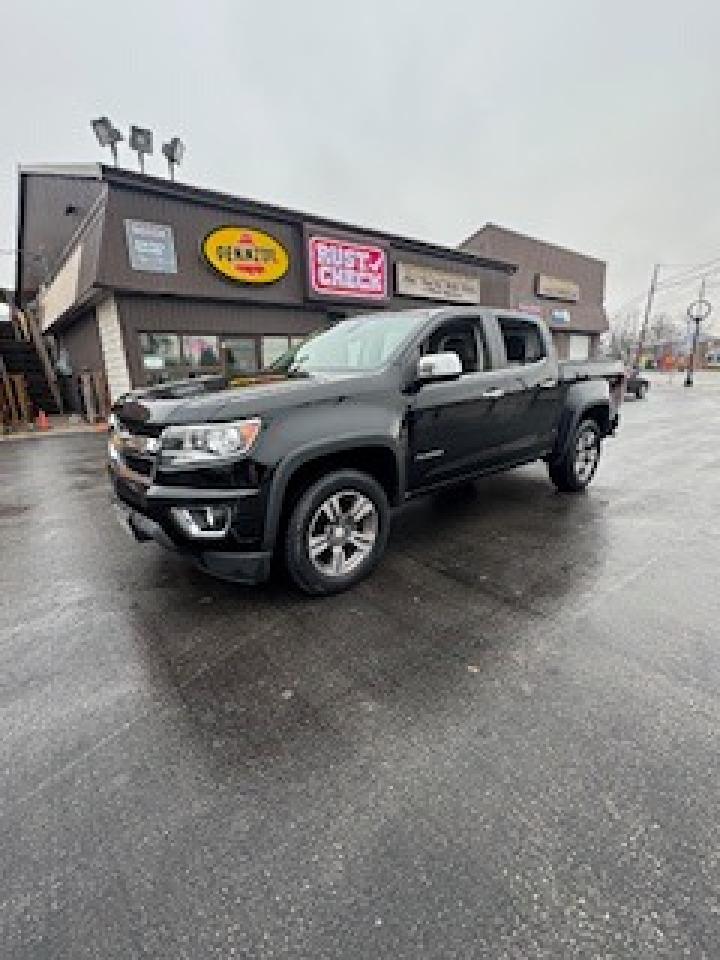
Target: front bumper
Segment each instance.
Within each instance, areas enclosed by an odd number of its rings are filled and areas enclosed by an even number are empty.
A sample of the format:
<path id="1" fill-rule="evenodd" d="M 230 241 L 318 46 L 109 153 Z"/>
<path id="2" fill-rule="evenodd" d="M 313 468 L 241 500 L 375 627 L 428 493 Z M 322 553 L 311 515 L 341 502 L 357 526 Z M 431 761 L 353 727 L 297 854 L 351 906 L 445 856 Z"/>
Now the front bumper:
<path id="1" fill-rule="evenodd" d="M 259 490 L 230 490 L 224 491 L 160 486 L 128 469 L 123 463 L 112 462 L 109 471 L 114 491 L 116 512 L 122 525 L 139 543 L 153 540 L 165 548 L 185 555 L 201 569 L 216 577 L 244 584 L 256 584 L 267 580 L 270 574 L 273 551 L 255 549 L 252 539 L 248 544 L 248 549 L 236 550 L 237 543 L 231 536 L 223 540 L 190 540 L 175 529 L 168 516 L 172 507 L 184 507 L 190 504 L 233 504 L 239 508 L 246 503 L 255 503 L 259 498 Z"/>

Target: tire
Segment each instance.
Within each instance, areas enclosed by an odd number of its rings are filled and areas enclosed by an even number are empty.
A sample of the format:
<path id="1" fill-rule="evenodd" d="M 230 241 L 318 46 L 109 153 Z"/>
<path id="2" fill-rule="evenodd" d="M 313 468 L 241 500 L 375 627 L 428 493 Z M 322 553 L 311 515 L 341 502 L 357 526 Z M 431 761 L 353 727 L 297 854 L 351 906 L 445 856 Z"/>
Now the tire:
<path id="1" fill-rule="evenodd" d="M 645 398 L 647 392 L 647 388 L 645 384 L 639 384 L 637 388 L 635 393 L 637 400 L 641 400 Z"/>
<path id="2" fill-rule="evenodd" d="M 584 490 L 594 477 L 599 462 L 601 447 L 600 431 L 595 420 L 585 419 L 578 424 L 562 458 L 558 460 L 551 460 L 548 466 L 550 478 L 559 491 L 576 493 Z"/>
<path id="3" fill-rule="evenodd" d="M 388 540 L 390 509 L 385 491 L 375 479 L 359 471 L 348 469 L 334 472 L 316 481 L 304 491 L 292 510 L 285 536 L 285 562 L 290 577 L 299 589 L 310 595 L 322 596 L 338 593 L 352 586 L 368 575 L 381 559 Z"/>

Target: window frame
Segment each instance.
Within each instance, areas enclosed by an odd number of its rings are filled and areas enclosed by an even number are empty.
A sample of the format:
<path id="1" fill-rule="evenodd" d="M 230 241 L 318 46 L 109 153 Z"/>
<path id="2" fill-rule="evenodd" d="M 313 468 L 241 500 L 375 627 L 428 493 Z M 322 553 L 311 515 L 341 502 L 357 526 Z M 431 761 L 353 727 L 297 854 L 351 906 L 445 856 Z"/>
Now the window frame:
<path id="1" fill-rule="evenodd" d="M 140 375 L 145 385 L 153 385 L 178 379 L 185 379 L 191 377 L 224 375 L 230 378 L 256 375 L 268 366 L 263 364 L 263 340 L 267 338 L 277 338 L 285 340 L 284 354 L 312 334 L 314 330 L 304 333 L 287 333 L 274 331 L 249 333 L 224 331 L 219 333 L 187 330 L 188 329 L 170 330 L 137 329 L 136 333 Z M 153 368 L 146 367 L 144 362 L 145 354 L 142 347 L 142 336 L 177 338 L 181 357 L 176 365 Z M 255 369 L 250 373 L 230 373 L 226 359 L 224 343 L 233 340 L 242 340 L 253 341 L 255 348 Z M 201 337 L 214 338 L 217 344 L 218 362 L 207 366 L 194 366 L 185 352 L 184 341 L 185 337 Z"/>
<path id="2" fill-rule="evenodd" d="M 507 316 L 498 313 L 496 318 L 499 336 L 499 345 L 502 351 L 502 355 L 500 359 L 504 362 L 496 369 L 503 370 L 521 370 L 534 367 L 547 362 L 550 356 L 550 352 L 544 330 L 540 322 L 531 318 Z M 536 333 L 543 352 L 542 356 L 535 360 L 527 362 L 511 364 L 508 359 L 506 342 L 503 330 L 503 322 L 518 327 L 532 328 Z"/>
<path id="3" fill-rule="evenodd" d="M 239 377 L 256 375 L 261 370 L 260 341 L 260 337 L 256 334 L 237 335 L 233 334 L 219 334 L 220 344 L 221 371 L 227 376 Z M 228 341 L 239 341 L 242 340 L 252 342 L 255 362 L 253 371 L 238 372 L 231 373 L 228 365 L 226 350 L 228 349 L 226 345 Z"/>
<path id="4" fill-rule="evenodd" d="M 419 356 L 431 355 L 425 349 L 429 342 L 442 328 L 467 323 L 472 325 L 474 335 L 476 352 L 476 364 L 478 358 L 483 357 L 483 368 L 462 372 L 460 378 L 485 374 L 493 370 L 492 359 L 492 353 L 486 332 L 484 319 L 482 315 L 477 315 L 460 315 L 441 319 L 425 336 L 419 348 Z"/>
<path id="5" fill-rule="evenodd" d="M 180 334 L 181 342 L 181 350 L 183 361 L 183 365 L 192 371 L 201 375 L 206 372 L 211 373 L 223 367 L 221 348 L 221 335 L 213 333 L 192 332 Z M 218 362 L 205 365 L 200 364 L 196 365 L 189 360 L 185 351 L 185 339 L 198 338 L 214 339 L 216 346 L 215 354 Z"/>

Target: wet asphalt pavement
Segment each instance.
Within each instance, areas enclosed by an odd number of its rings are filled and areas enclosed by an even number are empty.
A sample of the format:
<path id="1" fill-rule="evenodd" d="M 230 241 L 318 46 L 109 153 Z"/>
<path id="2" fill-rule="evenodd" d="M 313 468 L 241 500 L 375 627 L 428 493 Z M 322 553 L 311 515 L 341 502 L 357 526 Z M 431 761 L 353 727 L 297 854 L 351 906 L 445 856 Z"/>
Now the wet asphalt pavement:
<path id="1" fill-rule="evenodd" d="M 101 435 L 0 443 L 0 771 L 0 957 L 11 958 L 394 958 L 709 958 L 720 956 L 720 535 L 720 376 L 715 387 L 657 386 L 647 402 L 627 402 L 620 436 L 606 444 L 603 462 L 588 496 L 555 495 L 540 464 L 411 505 L 395 517 L 388 557 L 373 578 L 346 595 L 322 601 L 302 599 L 281 583 L 251 590 L 213 581 L 154 545 L 137 545 L 121 530 L 109 505 Z"/>

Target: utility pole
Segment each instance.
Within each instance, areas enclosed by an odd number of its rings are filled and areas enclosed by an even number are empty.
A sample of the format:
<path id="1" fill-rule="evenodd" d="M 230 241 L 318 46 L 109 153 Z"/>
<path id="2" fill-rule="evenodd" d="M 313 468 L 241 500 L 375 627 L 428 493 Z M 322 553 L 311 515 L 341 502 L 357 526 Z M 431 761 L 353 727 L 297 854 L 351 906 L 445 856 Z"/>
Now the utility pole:
<path id="1" fill-rule="evenodd" d="M 693 386 L 694 382 L 694 371 L 697 351 L 700 333 L 700 325 L 703 320 L 707 319 L 711 311 L 711 306 L 709 302 L 705 300 L 705 278 L 703 278 L 700 285 L 699 296 L 698 300 L 688 308 L 688 317 L 694 324 L 691 349 L 688 358 L 686 376 L 684 385 L 687 387 Z"/>
<path id="2" fill-rule="evenodd" d="M 659 270 L 660 265 L 655 263 L 648 292 L 643 322 L 640 330 L 635 361 L 636 365 L 639 366 L 641 354 L 646 336 L 651 314 L 652 306 L 656 290 Z"/>

